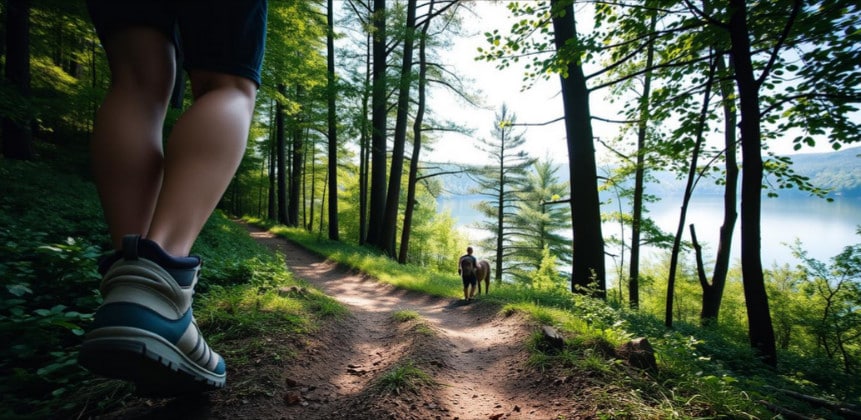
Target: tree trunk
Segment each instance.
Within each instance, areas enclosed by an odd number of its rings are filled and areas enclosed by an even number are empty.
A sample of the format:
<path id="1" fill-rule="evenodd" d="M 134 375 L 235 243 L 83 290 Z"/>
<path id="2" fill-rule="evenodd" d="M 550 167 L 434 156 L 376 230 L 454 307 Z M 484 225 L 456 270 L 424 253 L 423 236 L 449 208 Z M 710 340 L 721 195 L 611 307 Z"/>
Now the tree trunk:
<path id="1" fill-rule="evenodd" d="M 296 227 L 300 226 L 300 204 L 302 200 L 302 194 L 301 194 L 305 147 L 304 146 L 304 139 L 300 122 L 301 117 L 297 115 L 292 120 L 293 123 L 291 128 L 292 148 L 289 197 L 287 205 L 288 219 L 288 226 Z M 303 88 L 297 84 L 296 91 L 297 100 L 303 96 Z M 304 226 L 304 219 L 302 223 Z"/>
<path id="2" fill-rule="evenodd" d="M 407 198 L 404 215 L 404 219 L 398 258 L 399 264 L 407 264 L 412 218 L 414 212 L 419 159 L 422 145 L 422 127 L 426 98 L 426 72 L 427 68 L 426 49 L 426 43 L 430 20 L 429 18 L 423 26 L 419 42 L 419 64 L 417 109 L 415 119 L 413 123 L 413 149 L 411 157 L 408 178 L 408 185 Z M 432 13 L 435 1 L 431 0 L 429 17 Z"/>
<path id="3" fill-rule="evenodd" d="M 573 242 L 572 291 L 579 291 L 580 287 L 596 286 L 595 295 L 601 298 L 606 298 L 606 286 L 603 237 L 601 228 L 600 205 L 597 187 L 597 172 L 588 91 L 584 74 L 578 57 L 571 57 L 567 65 L 567 76 L 560 75 L 567 141 L 569 156 Z M 555 0 L 550 2 L 553 12 L 553 24 L 557 51 L 566 51 L 566 42 L 576 40 L 573 4 Z"/>
<path id="4" fill-rule="evenodd" d="M 636 166 L 633 205 L 631 247 L 629 270 L 629 307 L 636 310 L 639 306 L 639 267 L 640 243 L 645 171 L 645 163 L 647 123 L 649 114 L 648 110 L 651 91 L 652 68 L 654 56 L 654 35 L 648 44 L 646 63 L 646 71 L 644 78 L 643 92 L 641 98 L 638 127 Z M 654 34 L 657 20 L 657 15 L 653 13 L 650 24 L 650 33 Z"/>
<path id="5" fill-rule="evenodd" d="M 759 97 L 759 84 L 755 81 L 746 16 L 746 0 L 729 0 L 730 17 L 729 26 L 731 50 L 739 96 L 741 121 L 740 126 L 743 170 L 741 190 L 741 251 L 742 269 L 745 300 L 748 316 L 749 335 L 750 343 L 768 365 L 776 367 L 777 359 L 773 326 L 771 321 L 761 262 L 761 189 L 763 173 L 763 166 L 761 154 L 761 143 Z"/>
<path id="6" fill-rule="evenodd" d="M 408 114 L 410 102 L 410 90 L 412 79 L 413 45 L 414 41 L 416 17 L 416 0 L 408 0 L 407 5 L 406 35 L 404 41 L 401 72 L 399 87 L 391 165 L 384 217 L 382 226 L 381 237 L 386 252 L 392 259 L 396 258 L 395 240 L 404 160 Z"/>
<path id="7" fill-rule="evenodd" d="M 507 135 L 511 129 L 502 129 L 500 135 L 500 144 L 499 165 L 498 172 L 496 176 L 499 181 L 499 186 L 496 201 L 497 205 L 496 216 L 496 229 L 495 262 L 494 279 L 496 284 L 501 284 L 503 275 L 503 265 L 505 246 L 504 247 L 505 229 L 505 210 L 506 188 L 506 179 L 505 175 L 506 165 L 505 159 L 506 157 Z M 502 107 L 503 122 L 507 121 L 506 108 Z"/>
<path id="8" fill-rule="evenodd" d="M 333 240 L 339 240 L 337 169 L 338 162 L 337 155 L 337 132 L 336 109 L 336 98 L 337 90 L 335 74 L 333 0 L 327 0 L 327 40 L 328 98 L 328 170 L 327 174 L 329 207 L 328 208 L 328 239 Z"/>
<path id="9" fill-rule="evenodd" d="M 287 210 L 288 195 L 287 182 L 287 158 L 286 156 L 287 148 L 285 120 L 286 117 L 283 104 L 279 102 L 276 105 L 276 139 L 277 173 L 277 190 L 278 201 L 277 205 L 278 219 L 278 223 L 289 226 L 291 223 Z M 286 95 L 286 85 L 282 83 L 278 85 L 278 90 L 281 95 Z"/>
<path id="10" fill-rule="evenodd" d="M 671 258 L 668 276 L 665 315 L 665 323 L 666 327 L 671 328 L 673 323 L 672 313 L 674 301 L 674 287 L 678 262 L 679 254 L 681 250 L 681 239 L 684 232 L 684 227 L 688 208 L 692 195 L 694 189 L 697 171 L 698 159 L 704 140 L 704 133 L 706 129 L 708 111 L 711 94 L 711 89 L 714 78 L 714 66 L 711 66 L 709 73 L 703 100 L 703 104 L 699 118 L 697 130 L 697 137 L 692 154 L 679 219 L 677 230 L 675 235 L 671 253 Z"/>
<path id="11" fill-rule="evenodd" d="M 306 197 L 302 202 L 304 207 L 303 216 L 303 224 L 308 232 L 313 231 L 313 225 L 315 209 L 316 195 L 316 183 L 317 179 L 316 168 L 316 147 L 312 142 L 309 143 L 309 151 L 305 155 L 305 168 L 304 175 L 306 178 L 310 175 L 311 183 L 310 189 L 307 186 L 307 181 L 302 184 Z M 307 168 L 310 162 L 310 172 Z"/>
<path id="12" fill-rule="evenodd" d="M 16 95 L 14 99 L 17 103 L 20 111 L 17 116 L 2 116 L 2 155 L 9 159 L 30 160 L 35 156 L 32 142 L 31 113 L 28 109 L 31 98 L 30 85 L 31 78 L 30 63 L 30 41 L 29 30 L 30 0 L 7 0 L 6 5 L 6 44 L 5 79 Z"/>
<path id="13" fill-rule="evenodd" d="M 364 244 L 367 239 L 367 232 L 368 224 L 367 220 L 368 210 L 368 195 L 369 161 L 370 150 L 369 143 L 368 110 L 370 95 L 369 89 L 371 76 L 371 35 L 369 32 L 367 40 L 366 61 L 365 86 L 363 89 L 362 104 L 360 143 L 359 160 L 360 158 L 359 175 L 359 233 L 358 244 Z"/>
<path id="14" fill-rule="evenodd" d="M 727 67 L 722 57 L 717 57 L 716 65 L 720 79 L 719 86 L 722 98 L 722 106 L 724 111 L 725 151 L 725 163 L 726 169 L 724 203 L 724 218 L 720 230 L 714 270 L 711 284 L 701 282 L 703 292 L 701 318 L 701 324 L 705 326 L 718 322 L 719 313 L 731 259 L 731 248 L 733 233 L 737 217 L 737 193 L 739 170 L 736 155 L 737 151 L 736 140 L 736 112 L 734 104 L 734 90 L 730 80 L 721 77 L 728 73 Z"/>
<path id="15" fill-rule="evenodd" d="M 282 148 L 279 148 L 279 144 L 276 140 L 277 136 L 278 116 L 280 112 L 280 107 L 276 102 L 272 116 L 272 120 L 276 122 L 270 131 L 269 152 L 269 186 L 267 212 L 267 219 L 273 221 L 278 220 L 278 204 L 276 192 L 280 191 L 281 186 L 280 183 L 276 183 L 276 178 L 282 171 L 275 168 L 282 168 L 283 160 L 283 144 L 280 145 Z M 278 150 L 282 151 L 279 154 Z"/>
<path id="16" fill-rule="evenodd" d="M 367 243 L 381 249 L 385 248 L 385 240 L 382 236 L 386 202 L 387 143 L 386 138 L 387 119 L 386 82 L 386 49 L 387 45 L 386 28 L 386 0 L 374 0 L 373 23 L 373 36 L 372 109 L 371 174 L 369 220 L 367 238 Z"/>

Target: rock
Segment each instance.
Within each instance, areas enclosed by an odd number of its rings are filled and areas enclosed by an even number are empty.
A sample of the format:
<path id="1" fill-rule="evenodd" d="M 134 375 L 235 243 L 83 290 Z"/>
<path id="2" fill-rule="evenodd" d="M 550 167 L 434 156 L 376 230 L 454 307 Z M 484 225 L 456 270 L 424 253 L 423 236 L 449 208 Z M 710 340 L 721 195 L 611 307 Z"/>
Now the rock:
<path id="1" fill-rule="evenodd" d="M 282 297 L 294 296 L 299 295 L 303 295 L 307 293 L 307 289 L 303 287 L 293 286 L 287 287 L 282 287 L 277 290 L 277 293 Z"/>
<path id="2" fill-rule="evenodd" d="M 295 405 L 300 403 L 301 401 L 301 394 L 297 391 L 289 391 L 287 392 L 286 392 L 283 399 L 284 399 L 284 403 L 288 405 Z"/>
<path id="3" fill-rule="evenodd" d="M 651 372 L 657 372 L 657 365 L 654 353 L 654 349 L 646 338 L 640 337 L 632 340 L 622 345 L 617 352 L 630 366 Z"/>
<path id="4" fill-rule="evenodd" d="M 542 331 L 543 337 L 538 345 L 538 349 L 546 353 L 554 353 L 560 351 L 564 348 L 564 339 L 560 333 L 553 327 L 544 325 L 546 326 L 542 326 Z"/>

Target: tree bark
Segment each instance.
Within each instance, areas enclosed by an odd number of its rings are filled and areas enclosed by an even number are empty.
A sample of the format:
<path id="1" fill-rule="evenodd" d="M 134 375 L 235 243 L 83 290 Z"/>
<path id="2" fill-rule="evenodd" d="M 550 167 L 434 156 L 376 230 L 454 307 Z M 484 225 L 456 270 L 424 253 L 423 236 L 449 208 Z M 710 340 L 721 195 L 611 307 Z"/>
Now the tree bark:
<path id="1" fill-rule="evenodd" d="M 30 111 L 28 110 L 31 97 L 30 84 L 31 78 L 30 63 L 30 39 L 29 32 L 30 0 L 7 0 L 6 5 L 6 43 L 5 80 L 13 89 L 17 96 L 18 105 L 21 112 L 16 116 L 2 116 L 2 153 L 6 158 L 20 160 L 31 160 L 34 156 Z"/>
<path id="2" fill-rule="evenodd" d="M 643 93 L 641 98 L 638 127 L 636 166 L 633 205 L 631 243 L 631 251 L 629 269 L 629 307 L 636 310 L 639 306 L 639 264 L 641 228 L 644 189 L 646 140 L 649 101 L 651 92 L 652 67 L 654 59 L 654 35 L 648 45 L 646 61 L 646 71 L 644 77 Z M 657 15 L 653 14 L 651 19 L 650 26 L 650 33 L 654 34 L 657 20 Z"/>
<path id="3" fill-rule="evenodd" d="M 327 36 L 328 102 L 328 170 L 327 174 L 328 190 L 328 239 L 333 240 L 339 240 L 338 205 L 338 190 L 337 167 L 338 163 L 337 152 L 337 142 L 336 98 L 337 90 L 335 73 L 333 0 L 327 0 Z"/>
<path id="4" fill-rule="evenodd" d="M 588 287 L 594 283 L 596 287 L 594 294 L 601 298 L 606 298 L 606 284 L 604 254 L 604 245 L 601 226 L 600 205 L 597 187 L 597 172 L 588 91 L 584 74 L 578 57 L 570 57 L 567 66 L 567 75 L 560 75 L 567 141 L 569 156 L 573 242 L 572 291 L 579 291 L 580 287 Z M 571 1 L 553 0 L 551 4 L 555 43 L 558 51 L 566 51 L 566 43 L 576 41 L 573 5 Z"/>
<path id="5" fill-rule="evenodd" d="M 414 212 L 419 159 L 422 145 L 422 124 L 425 111 L 426 93 L 426 72 L 427 68 L 426 47 L 430 19 L 427 19 L 422 28 L 419 43 L 419 62 L 417 110 L 413 126 L 413 149 L 409 166 L 407 200 L 404 215 L 404 219 L 398 258 L 399 264 L 406 264 L 408 257 L 409 245 L 413 212 Z M 429 16 L 433 13 L 434 0 L 431 0 Z"/>
<path id="6" fill-rule="evenodd" d="M 287 150 L 285 119 L 286 118 L 283 104 L 279 101 L 276 105 L 276 131 L 275 135 L 276 145 L 277 181 L 277 191 L 278 201 L 277 205 L 278 219 L 278 223 L 289 226 L 291 222 L 288 215 L 287 208 L 288 195 L 287 182 Z M 286 95 L 286 85 L 282 83 L 278 85 L 278 90 L 281 95 Z"/>
<path id="7" fill-rule="evenodd" d="M 386 253 L 393 259 L 397 258 L 395 244 L 395 240 L 403 170 L 408 115 L 410 100 L 410 89 L 412 81 L 413 44 L 416 25 L 416 0 L 407 0 L 407 16 L 402 57 L 401 75 L 399 84 L 393 147 L 391 161 L 391 165 L 383 224 L 382 225 L 381 237 Z"/>
<path id="8" fill-rule="evenodd" d="M 724 202 L 724 218 L 720 230 L 715 264 L 711 283 L 701 282 L 703 292 L 701 316 L 701 324 L 705 326 L 718 322 L 719 312 L 730 264 L 733 232 L 737 218 L 737 193 L 739 170 L 736 155 L 737 151 L 736 140 L 736 112 L 734 104 L 734 91 L 730 79 L 724 79 L 721 75 L 728 74 L 727 67 L 722 57 L 717 57 L 716 66 L 721 80 L 718 84 L 721 94 L 724 113 L 725 163 L 726 168 Z"/>
<path id="9" fill-rule="evenodd" d="M 367 223 L 368 209 L 368 190 L 370 147 L 369 143 L 370 141 L 368 119 L 369 109 L 368 107 L 371 94 L 368 88 L 371 84 L 371 42 L 372 44 L 370 32 L 367 37 L 365 84 L 362 96 L 362 110 L 360 126 L 361 131 L 360 135 L 359 168 L 359 233 L 358 244 L 365 244 L 367 237 L 368 221 Z"/>
<path id="10" fill-rule="evenodd" d="M 276 181 L 277 173 L 276 167 L 279 162 L 276 157 L 277 142 L 276 141 L 277 109 L 279 109 L 278 105 L 273 101 L 274 105 L 271 112 L 272 121 L 276 121 L 270 129 L 270 135 L 268 159 L 269 168 L 268 173 L 269 189 L 268 193 L 267 214 L 267 220 L 277 220 L 277 193 L 278 189 Z"/>
<path id="11" fill-rule="evenodd" d="M 288 217 L 288 225 L 295 227 L 300 226 L 299 220 L 300 204 L 302 197 L 301 192 L 305 150 L 304 143 L 304 138 L 301 127 L 300 121 L 301 117 L 297 115 L 292 120 L 291 134 L 292 144 L 292 150 L 290 174 L 290 184 L 287 207 Z M 303 96 L 303 87 L 297 84 L 296 91 L 297 100 Z"/>
<path id="12" fill-rule="evenodd" d="M 688 208 L 694 189 L 699 155 L 704 141 L 704 133 L 706 129 L 706 123 L 708 112 L 712 85 L 714 78 L 714 66 L 710 66 L 701 112 L 699 118 L 697 130 L 697 137 L 692 154 L 677 228 L 671 252 L 671 258 L 668 276 L 665 315 L 665 323 L 666 327 L 671 328 L 673 324 L 673 320 L 672 313 L 674 301 L 674 287 L 676 276 L 679 254 L 681 250 L 681 239 L 684 232 L 684 227 Z"/>
<path id="13" fill-rule="evenodd" d="M 367 243 L 381 249 L 385 248 L 385 240 L 382 236 L 386 202 L 387 143 L 386 139 L 387 117 L 386 84 L 386 0 L 374 0 L 374 7 L 372 20 L 373 30 L 373 40 L 372 44 L 373 56 L 372 91 L 371 173 L 369 219 L 367 237 Z"/>
<path id="14" fill-rule="evenodd" d="M 776 366 L 777 360 L 773 327 L 770 315 L 761 262 L 761 189 L 763 172 L 759 100 L 759 85 L 755 79 L 747 23 L 745 0 L 729 0 L 730 17 L 729 24 L 732 57 L 735 68 L 735 77 L 738 88 L 741 120 L 740 127 L 743 168 L 741 191 L 741 251 L 742 269 L 745 300 L 748 316 L 749 336 L 750 344 L 759 354 L 765 363 L 771 366 Z"/>

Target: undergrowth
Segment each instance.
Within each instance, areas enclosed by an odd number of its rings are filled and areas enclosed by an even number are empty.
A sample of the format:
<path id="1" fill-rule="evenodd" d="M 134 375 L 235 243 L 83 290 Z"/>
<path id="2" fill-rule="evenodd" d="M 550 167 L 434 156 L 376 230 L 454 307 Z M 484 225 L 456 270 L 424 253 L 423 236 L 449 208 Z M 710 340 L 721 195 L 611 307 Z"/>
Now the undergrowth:
<path id="1" fill-rule="evenodd" d="M 0 264 L 0 336 L 5 344 L 0 349 L 0 412 L 4 418 L 70 418 L 91 416 L 110 411 L 123 404 L 131 394 L 133 387 L 122 382 L 95 377 L 77 365 L 77 353 L 84 334 L 101 299 L 97 290 L 100 279 L 97 269 L 98 258 L 111 250 L 96 191 L 91 183 L 72 172 L 62 172 L 42 163 L 0 160 Z M 202 256 L 204 263 L 194 302 L 195 317 L 215 350 L 222 348 L 228 363 L 240 368 L 248 355 L 263 352 L 265 331 L 277 331 L 284 336 L 299 336 L 315 331 L 318 318 L 344 315 L 345 309 L 335 301 L 296 279 L 286 270 L 283 258 L 262 247 L 240 226 L 217 211 L 206 224 L 191 253 Z M 283 292 L 294 288 L 302 293 Z M 288 358 L 290 354 L 274 356 Z"/>
<path id="2" fill-rule="evenodd" d="M 557 289 L 537 289 L 505 283 L 494 285 L 492 294 L 478 297 L 480 301 L 500 306 L 502 312 L 526 312 L 537 324 L 554 326 L 566 337 L 564 350 L 548 354 L 532 344 L 530 363 L 538 370 L 559 369 L 599 376 L 607 382 L 604 386 L 630 390 L 629 397 L 622 399 L 607 398 L 607 411 L 624 417 L 645 418 L 731 417 L 736 418 L 770 418 L 775 415 L 761 403 L 766 401 L 794 411 L 826 419 L 840 417 L 787 396 L 775 389 L 791 390 L 832 400 L 859 404 L 859 383 L 841 374 L 833 365 L 817 365 L 815 359 L 789 353 L 781 354 L 779 370 L 772 370 L 759 361 L 742 335 L 717 328 L 708 329 L 680 322 L 672 329 L 665 328 L 662 321 L 648 314 L 614 306 L 603 301 Z M 325 240 L 301 230 L 269 225 L 249 219 L 326 257 L 397 286 L 443 297 L 459 298 L 461 281 L 456 275 L 400 265 L 370 248 Z M 646 337 L 654 349 L 659 369 L 655 374 L 629 375 L 630 368 L 624 366 L 614 349 L 636 337 Z M 827 377 L 831 379 L 813 383 L 810 378 Z"/>

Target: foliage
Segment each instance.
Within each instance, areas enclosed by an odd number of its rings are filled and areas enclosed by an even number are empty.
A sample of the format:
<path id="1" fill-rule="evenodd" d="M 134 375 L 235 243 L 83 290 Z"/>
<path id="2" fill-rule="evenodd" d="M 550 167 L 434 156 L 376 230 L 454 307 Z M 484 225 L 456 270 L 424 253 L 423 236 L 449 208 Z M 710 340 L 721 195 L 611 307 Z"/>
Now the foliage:
<path id="1" fill-rule="evenodd" d="M 548 157 L 535 163 L 533 170 L 527 173 L 524 190 L 519 193 L 520 197 L 511 224 L 512 242 L 510 246 L 512 251 L 507 259 L 513 279 L 522 282 L 528 281 L 531 272 L 539 268 L 546 258 L 551 255 L 565 265 L 571 265 L 571 242 L 567 234 L 571 231 L 570 210 L 567 202 L 557 202 L 570 191 L 568 182 L 560 182 L 556 174 L 558 169 Z M 553 276 L 558 277 L 561 271 Z"/>
<path id="2" fill-rule="evenodd" d="M 269 230 L 273 233 L 287 237 L 312 251 L 325 256 L 338 263 L 358 269 L 377 278 L 381 281 L 410 290 L 420 290 L 433 295 L 453 297 L 458 296 L 456 285 L 461 285 L 461 281 L 454 271 L 455 263 L 451 264 L 445 273 L 435 270 L 412 265 L 402 265 L 372 248 L 318 238 L 314 235 L 299 229 L 274 226 Z"/>
<path id="3" fill-rule="evenodd" d="M 796 306 L 804 309 L 794 315 L 798 317 L 798 325 L 815 341 L 815 352 L 841 364 L 845 374 L 857 374 L 861 363 L 861 243 L 845 247 L 842 252 L 832 258 L 830 265 L 810 257 L 797 243 L 793 248 L 795 255 L 805 264 L 800 268 L 799 297 L 803 301 Z M 858 232 L 861 236 L 861 227 Z"/>
<path id="4" fill-rule="evenodd" d="M 476 210 L 487 217 L 487 221 L 479 222 L 478 227 L 489 233 L 489 237 L 479 242 L 479 247 L 491 253 L 490 261 L 496 268 L 492 274 L 497 281 L 509 277 L 508 272 L 512 269 L 508 257 L 516 253 L 513 244 L 515 237 L 515 216 L 522 198 L 521 194 L 526 188 L 526 168 L 534 162 L 523 148 L 526 140 L 522 132 L 516 131 L 516 115 L 511 113 L 507 105 L 503 104 L 495 117 L 492 129 L 493 138 L 480 140 L 479 148 L 489 157 L 489 161 L 477 174 L 477 186 L 473 192 L 482 196 L 486 200 L 479 203 Z"/>
<path id="5" fill-rule="evenodd" d="M 121 404 L 131 391 L 131 387 L 93 377 L 77 365 L 77 349 L 99 303 L 97 261 L 108 248 L 107 231 L 93 184 L 72 173 L 61 171 L 43 163 L 0 160 L 0 235 L 0 335 L 6 344 L 0 350 L 0 409 L 6 417 L 27 416 L 34 418 L 72 417 L 87 409 L 92 414 L 110 410 L 112 404 Z M 195 313 L 201 327 L 211 333 L 208 340 L 215 345 L 276 328 L 290 335 L 301 335 L 314 330 L 317 317 L 341 316 L 346 310 L 330 298 L 298 282 L 285 270 L 283 258 L 264 249 L 251 238 L 243 228 L 217 211 L 207 223 L 193 249 L 205 262 L 195 301 Z M 303 293 L 286 293 L 281 289 L 296 287 Z M 90 401 L 104 401 L 92 407 Z"/>
<path id="6" fill-rule="evenodd" d="M 101 252 L 99 236 L 92 233 L 105 230 L 92 186 L 67 174 L 57 174 L 44 164 L 0 160 L 0 175 L 4 180 L 0 189 L 0 281 L 0 331 L 6 345 L 0 351 L 0 375 L 7 379 L 0 386 L 1 403 L 13 413 L 33 412 L 47 414 L 62 407 L 61 398 L 86 377 L 76 363 L 77 352 L 75 348 L 100 299 L 95 291 L 100 277 L 96 270 L 96 261 Z"/>
<path id="7" fill-rule="evenodd" d="M 466 238 L 455 226 L 456 222 L 449 212 L 440 212 L 436 197 L 441 187 L 434 178 L 428 178 L 419 183 L 416 189 L 416 203 L 413 214 L 408 257 L 407 262 L 413 265 L 427 267 L 440 272 L 453 270 L 456 266 L 458 256 L 455 250 L 466 249 Z M 353 176 L 342 177 L 343 190 L 339 195 L 339 218 L 342 240 L 349 244 L 357 244 L 359 235 L 359 188 L 358 179 Z M 398 217 L 398 223 L 402 226 L 403 216 Z M 406 184 L 400 190 L 407 191 Z M 407 183 L 406 176 L 402 182 Z"/>
<path id="8" fill-rule="evenodd" d="M 662 323 L 662 302 L 654 296 L 655 314 L 649 313 L 648 299 L 639 312 L 618 308 L 596 299 L 568 292 L 563 288 L 524 287 L 520 284 L 503 283 L 490 294 L 479 297 L 479 301 L 501 305 L 502 313 L 525 312 L 538 323 L 558 327 L 566 338 L 563 352 L 551 354 L 538 350 L 530 356 L 530 364 L 539 369 L 580 369 L 594 374 L 598 372 L 608 381 L 641 389 L 632 400 L 623 403 L 659 418 L 669 412 L 698 416 L 769 417 L 755 401 L 763 399 L 804 412 L 815 410 L 780 394 L 763 389 L 763 385 L 858 403 L 859 389 L 850 376 L 841 373 L 839 364 L 806 354 L 791 346 L 781 353 L 782 364 L 777 372 L 765 368 L 748 345 L 745 329 L 742 290 L 736 269 L 730 275 L 721 324 L 717 327 L 705 328 L 699 326 L 697 307 L 699 288 L 692 273 L 686 274 L 688 280 L 680 281 L 679 297 L 685 296 L 676 312 L 675 330 L 667 330 Z M 386 258 L 361 247 L 351 247 L 315 239 L 299 230 L 277 230 L 283 234 L 309 246 L 326 256 L 401 287 L 452 297 L 459 296 L 459 280 L 453 275 L 441 285 L 429 280 L 441 275 L 424 270 L 419 272 L 398 264 L 384 265 Z M 615 348 L 634 337 L 647 337 L 655 349 L 659 367 L 656 383 L 645 386 L 636 378 L 624 375 L 615 358 Z M 644 269 L 645 285 L 661 290 L 665 287 L 658 279 L 666 279 L 655 266 Z M 439 285 L 449 289 L 440 293 Z M 646 297 L 660 294 L 649 292 Z"/>

